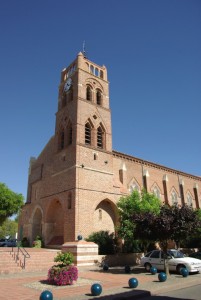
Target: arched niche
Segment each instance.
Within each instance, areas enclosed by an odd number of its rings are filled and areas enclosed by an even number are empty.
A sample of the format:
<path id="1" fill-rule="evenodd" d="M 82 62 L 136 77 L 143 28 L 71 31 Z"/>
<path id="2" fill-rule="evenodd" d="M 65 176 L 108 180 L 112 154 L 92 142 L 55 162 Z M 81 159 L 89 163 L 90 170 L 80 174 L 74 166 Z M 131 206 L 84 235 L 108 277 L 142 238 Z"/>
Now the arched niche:
<path id="1" fill-rule="evenodd" d="M 46 244 L 51 245 L 59 245 L 63 244 L 64 240 L 64 217 L 63 208 L 61 202 L 57 199 L 53 199 L 55 200 L 52 200 L 48 208 L 46 213 L 45 224 L 45 238 Z"/>
<path id="2" fill-rule="evenodd" d="M 38 207 L 37 207 L 33 215 L 32 220 L 32 241 L 38 236 L 42 237 L 42 209 Z"/>
<path id="3" fill-rule="evenodd" d="M 107 199 L 106 198 L 105 200 L 101 201 L 96 207 L 94 211 L 93 218 L 93 230 L 94 232 L 102 230 L 104 231 L 108 231 L 111 233 L 115 232 L 115 227 L 117 223 L 117 209 L 113 202 Z"/>

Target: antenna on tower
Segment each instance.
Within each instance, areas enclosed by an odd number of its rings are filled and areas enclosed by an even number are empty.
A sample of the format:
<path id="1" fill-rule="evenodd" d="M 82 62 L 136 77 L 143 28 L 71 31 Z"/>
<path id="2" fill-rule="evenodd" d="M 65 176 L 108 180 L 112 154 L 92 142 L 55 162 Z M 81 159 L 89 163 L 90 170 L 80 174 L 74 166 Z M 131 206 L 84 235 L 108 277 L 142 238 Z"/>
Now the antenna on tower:
<path id="1" fill-rule="evenodd" d="M 85 58 L 87 58 L 85 46 L 85 39 L 83 42 L 83 51 L 82 51 Z"/>

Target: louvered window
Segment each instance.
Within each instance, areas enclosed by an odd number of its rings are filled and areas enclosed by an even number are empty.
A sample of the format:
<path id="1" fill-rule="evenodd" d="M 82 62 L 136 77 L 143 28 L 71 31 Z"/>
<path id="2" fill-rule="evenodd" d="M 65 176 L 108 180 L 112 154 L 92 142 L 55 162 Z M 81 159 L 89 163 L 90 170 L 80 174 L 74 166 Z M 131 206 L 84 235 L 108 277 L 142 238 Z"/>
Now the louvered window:
<path id="1" fill-rule="evenodd" d="M 91 127 L 89 123 L 88 122 L 85 126 L 85 144 L 86 144 L 90 145 L 91 143 Z"/>
<path id="2" fill-rule="evenodd" d="M 98 127 L 97 132 L 97 147 L 102 148 L 103 148 L 103 132 L 101 127 Z"/>

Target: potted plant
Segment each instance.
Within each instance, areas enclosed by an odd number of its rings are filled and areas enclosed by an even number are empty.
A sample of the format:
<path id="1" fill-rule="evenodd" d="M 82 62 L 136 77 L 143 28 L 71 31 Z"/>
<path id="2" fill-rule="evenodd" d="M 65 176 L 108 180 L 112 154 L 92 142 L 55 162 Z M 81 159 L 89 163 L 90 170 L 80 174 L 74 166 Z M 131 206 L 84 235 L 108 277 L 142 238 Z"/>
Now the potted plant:
<path id="1" fill-rule="evenodd" d="M 58 253 L 54 260 L 56 262 L 58 262 L 58 264 L 51 267 L 48 272 L 48 282 L 55 285 L 72 285 L 74 281 L 78 280 L 78 271 L 77 267 L 73 265 L 73 254 L 69 252 L 65 252 L 67 253 Z"/>

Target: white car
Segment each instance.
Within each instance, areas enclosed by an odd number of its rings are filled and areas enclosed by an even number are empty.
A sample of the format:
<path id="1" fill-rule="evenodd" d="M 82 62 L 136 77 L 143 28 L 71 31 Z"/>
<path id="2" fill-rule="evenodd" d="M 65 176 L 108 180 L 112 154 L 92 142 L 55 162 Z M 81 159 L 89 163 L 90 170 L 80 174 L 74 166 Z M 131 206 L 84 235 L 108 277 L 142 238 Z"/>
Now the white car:
<path id="1" fill-rule="evenodd" d="M 183 253 L 177 250 L 173 249 L 172 250 L 168 250 L 168 262 L 169 270 L 172 271 L 176 271 L 180 274 L 181 268 L 185 268 L 190 272 L 188 273 L 199 272 L 201 271 L 201 260 L 190 257 L 186 257 Z M 145 270 L 149 272 L 151 267 L 156 267 L 157 270 L 164 270 L 164 252 L 160 250 L 154 250 L 147 253 L 143 258 L 142 256 L 140 265 L 145 267 Z"/>

